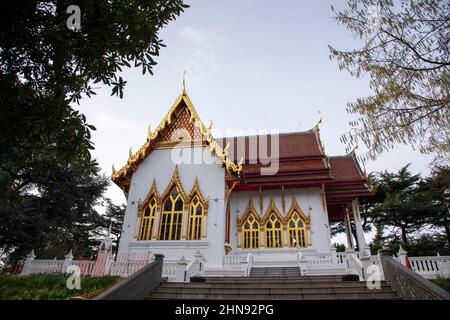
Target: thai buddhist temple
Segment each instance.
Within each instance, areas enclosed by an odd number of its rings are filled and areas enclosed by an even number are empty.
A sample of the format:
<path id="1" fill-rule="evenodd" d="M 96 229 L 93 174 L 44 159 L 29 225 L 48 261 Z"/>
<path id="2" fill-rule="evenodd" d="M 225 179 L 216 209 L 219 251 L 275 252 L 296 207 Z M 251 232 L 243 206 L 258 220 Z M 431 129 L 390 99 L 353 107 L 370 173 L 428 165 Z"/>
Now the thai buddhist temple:
<path id="1" fill-rule="evenodd" d="M 149 252 L 153 254 L 163 254 L 165 261 L 191 260 L 196 254 L 202 256 L 206 265 L 205 274 L 220 276 L 234 275 L 240 272 L 238 258 L 251 254 L 253 266 L 298 266 L 299 256 L 320 258 L 335 253 L 331 242 L 330 223 L 345 222 L 348 248 L 360 251 L 368 250 L 362 227 L 358 201 L 362 197 L 373 195 L 354 153 L 338 156 L 327 156 L 320 135 L 321 120 L 309 131 L 233 137 L 213 137 L 210 126 L 203 123 L 183 86 L 183 91 L 155 130 L 149 130 L 141 148 L 135 152 L 130 149 L 127 164 L 117 171 L 113 168 L 112 181 L 122 189 L 127 200 L 127 206 L 119 248 L 119 252 Z M 346 273 L 342 268 L 333 263 L 323 263 L 319 266 L 305 264 L 311 274 Z M 352 234 L 350 224 L 356 228 L 356 238 Z"/>

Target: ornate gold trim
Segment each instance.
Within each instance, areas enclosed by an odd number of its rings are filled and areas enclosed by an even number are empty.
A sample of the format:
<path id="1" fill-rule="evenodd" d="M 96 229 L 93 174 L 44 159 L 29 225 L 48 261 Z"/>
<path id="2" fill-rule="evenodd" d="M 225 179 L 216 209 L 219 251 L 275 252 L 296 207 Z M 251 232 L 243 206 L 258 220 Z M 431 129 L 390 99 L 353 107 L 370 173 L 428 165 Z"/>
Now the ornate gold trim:
<path id="1" fill-rule="evenodd" d="M 157 188 L 156 180 L 154 179 L 151 187 L 149 192 L 144 200 L 138 202 L 138 206 L 139 216 L 143 213 L 142 212 L 145 208 L 153 196 L 154 197 L 155 197 L 158 204 L 160 200 L 159 194 Z"/>
<path id="2" fill-rule="evenodd" d="M 285 222 L 287 228 L 286 231 L 288 234 L 288 241 L 290 241 L 289 238 L 289 222 L 295 213 L 297 213 L 302 221 L 304 222 L 305 228 L 304 226 L 305 232 L 305 246 L 311 246 L 311 234 L 310 236 L 311 230 L 310 225 L 311 219 L 310 215 L 306 216 L 301 208 L 298 204 L 295 197 L 293 197 L 292 203 L 288 213 L 285 218 L 284 222 Z"/>
<path id="3" fill-rule="evenodd" d="M 195 195 L 198 195 L 199 199 L 203 206 L 205 210 L 205 214 L 206 216 L 209 204 L 209 200 L 206 200 L 201 192 L 198 180 L 198 176 L 196 176 L 194 182 L 194 184 L 188 196 L 189 201 L 189 205 Z"/>
<path id="4" fill-rule="evenodd" d="M 267 208 L 266 212 L 261 220 L 262 220 L 263 224 L 265 225 L 269 219 L 271 215 L 271 213 L 274 213 L 277 218 L 280 222 L 282 225 L 284 222 L 284 221 L 283 217 L 277 208 L 273 198 L 271 198 L 270 201 L 268 209 Z"/>
<path id="5" fill-rule="evenodd" d="M 261 218 L 254 206 L 251 198 L 250 198 L 246 209 L 241 218 L 237 217 L 237 226 L 240 227 L 243 225 L 243 224 L 247 219 L 249 215 L 253 213 L 254 216 L 257 222 L 258 222 L 261 226 L 262 222 Z"/>
<path id="6" fill-rule="evenodd" d="M 327 206 L 325 190 L 324 183 L 322 183 L 321 192 L 322 204 L 324 212 L 327 213 Z"/>
<path id="7" fill-rule="evenodd" d="M 168 112 L 153 133 L 149 127 L 146 141 L 137 152 L 133 154 L 130 148 L 127 164 L 118 171 L 112 173 L 112 180 L 115 181 L 119 180 L 124 177 L 132 171 L 134 172 L 137 168 L 137 165 L 151 153 L 159 139 L 160 133 L 172 123 L 172 116 L 182 102 L 185 104 L 190 114 L 190 121 L 194 123 L 194 127 L 198 127 L 203 138 L 209 146 L 211 152 L 219 157 L 226 170 L 238 178 L 242 170 L 243 159 L 237 164 L 228 159 L 228 147 L 221 148 L 211 133 L 212 124 L 207 127 L 204 125 L 196 111 L 188 95 L 184 92 L 177 98 Z"/>
<path id="8" fill-rule="evenodd" d="M 162 204 L 164 201 L 170 193 L 173 187 L 176 186 L 184 202 L 187 200 L 187 197 L 183 187 L 182 184 L 181 180 L 179 176 L 178 166 L 176 165 L 171 179 L 168 184 L 163 194 L 160 199 Z"/>
<path id="9" fill-rule="evenodd" d="M 287 215 L 284 218 L 284 223 L 288 223 L 289 221 L 292 217 L 295 212 L 297 212 L 302 220 L 304 221 L 306 226 L 309 228 L 310 226 L 310 215 L 306 216 L 301 208 L 298 204 L 295 197 L 293 197 L 292 203 Z"/>

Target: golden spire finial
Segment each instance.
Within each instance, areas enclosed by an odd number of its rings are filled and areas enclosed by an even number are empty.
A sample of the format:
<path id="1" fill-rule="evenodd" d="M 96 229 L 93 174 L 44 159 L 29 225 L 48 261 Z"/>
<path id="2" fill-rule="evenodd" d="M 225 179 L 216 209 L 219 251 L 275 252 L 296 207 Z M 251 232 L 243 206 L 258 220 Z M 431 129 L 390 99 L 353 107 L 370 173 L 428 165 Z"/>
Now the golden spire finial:
<path id="1" fill-rule="evenodd" d="M 112 173 L 113 175 L 117 172 L 116 171 L 114 164 L 112 164 Z"/>
<path id="2" fill-rule="evenodd" d="M 133 157 L 132 149 L 130 146 L 129 153 L 129 160 L 131 161 Z"/>
<path id="3" fill-rule="evenodd" d="M 183 82 L 182 80 L 183 89 L 182 94 L 185 95 L 186 95 L 186 83 L 185 79 L 186 71 L 184 71 L 183 74 Z"/>

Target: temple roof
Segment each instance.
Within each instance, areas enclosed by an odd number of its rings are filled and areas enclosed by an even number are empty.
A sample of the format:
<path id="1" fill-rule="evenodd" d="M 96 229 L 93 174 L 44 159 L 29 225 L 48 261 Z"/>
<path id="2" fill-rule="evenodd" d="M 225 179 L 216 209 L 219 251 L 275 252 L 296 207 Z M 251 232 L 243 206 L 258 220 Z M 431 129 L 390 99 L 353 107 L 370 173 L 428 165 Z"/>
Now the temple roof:
<path id="1" fill-rule="evenodd" d="M 365 179 L 354 156 L 350 155 L 343 156 L 333 156 L 329 157 L 330 164 L 331 168 L 331 172 L 333 177 L 336 181 L 344 182 L 353 181 L 360 181 Z"/>
<path id="2" fill-rule="evenodd" d="M 154 149 L 163 148 L 168 148 L 184 144 L 188 146 L 193 145 L 198 145 L 208 146 L 211 152 L 220 159 L 221 164 L 226 168 L 227 173 L 234 177 L 238 177 L 242 169 L 241 165 L 233 162 L 228 157 L 228 151 L 220 146 L 211 134 L 211 125 L 207 127 L 201 120 L 184 88 L 182 93 L 173 104 L 166 115 L 159 124 L 155 131 L 152 132 L 149 127 L 146 141 L 135 154 L 130 148 L 127 164 L 117 171 L 113 168 L 112 179 L 117 185 L 123 189 L 126 196 L 128 193 L 132 175 L 138 168 L 141 162 L 147 158 Z"/>
<path id="3" fill-rule="evenodd" d="M 255 160 L 265 160 L 260 158 L 259 146 L 261 141 L 267 141 L 267 151 L 263 150 L 260 154 L 270 156 L 272 152 L 272 139 L 277 139 L 279 146 L 279 157 L 283 160 L 306 158 L 323 157 L 324 155 L 317 131 L 313 129 L 308 131 L 274 134 L 267 135 L 247 136 L 216 138 L 217 142 L 223 147 L 228 142 L 230 146 L 230 150 L 235 151 L 229 153 L 229 158 L 235 161 L 239 160 L 243 157 L 245 164 Z M 250 145 L 254 143 L 251 150 Z M 244 145 L 244 148 L 239 147 Z M 250 151 L 257 151 L 255 152 L 248 152 Z M 261 157 L 266 159 L 268 157 Z"/>
<path id="4" fill-rule="evenodd" d="M 343 203 L 356 196 L 371 195 L 371 191 L 358 163 L 354 152 L 343 156 L 326 156 L 320 136 L 319 123 L 312 129 L 307 131 L 253 136 L 228 137 L 215 139 L 211 133 L 211 125 L 207 127 L 203 124 L 187 94 L 184 90 L 174 103 L 167 114 L 153 132 L 149 129 L 146 141 L 135 154 L 130 150 L 127 164 L 117 171 L 113 168 L 112 179 L 127 195 L 133 174 L 138 168 L 140 164 L 154 149 L 165 149 L 180 146 L 201 146 L 208 147 L 212 153 L 220 159 L 220 163 L 226 168 L 226 180 L 229 186 L 234 185 L 237 190 L 248 190 L 262 188 L 297 187 L 320 187 L 326 191 L 327 202 L 334 204 Z M 269 174 L 262 172 L 270 167 L 278 169 L 274 173 Z M 272 154 L 272 150 L 278 149 L 278 154 Z"/>

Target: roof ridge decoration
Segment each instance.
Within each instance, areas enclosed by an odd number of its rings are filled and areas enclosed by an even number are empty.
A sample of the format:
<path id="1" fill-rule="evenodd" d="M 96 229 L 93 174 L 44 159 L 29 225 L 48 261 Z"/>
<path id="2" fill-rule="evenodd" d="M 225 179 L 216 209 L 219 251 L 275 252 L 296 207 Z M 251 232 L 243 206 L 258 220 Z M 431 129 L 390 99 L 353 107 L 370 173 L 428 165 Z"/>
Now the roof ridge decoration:
<path id="1" fill-rule="evenodd" d="M 330 165 L 328 157 L 325 152 L 325 147 L 323 142 L 320 136 L 320 126 L 323 122 L 323 114 L 319 110 L 320 117 L 319 121 L 316 124 L 311 131 L 313 131 L 315 135 L 319 148 L 320 152 L 324 155 L 324 163 L 327 168 L 330 168 Z"/>
<path id="2" fill-rule="evenodd" d="M 242 168 L 242 158 L 239 163 L 235 163 L 228 158 L 228 147 L 221 148 L 211 133 L 212 127 L 212 121 L 207 128 L 200 118 L 194 106 L 186 92 L 183 86 L 183 91 L 174 102 L 164 118 L 161 121 L 154 131 L 152 131 L 149 125 L 146 141 L 139 149 L 136 153 L 133 153 L 130 147 L 127 164 L 117 171 L 113 170 L 112 175 L 112 180 L 115 181 L 137 170 L 137 166 L 151 153 L 160 133 L 172 123 L 172 114 L 183 101 L 190 113 L 190 120 L 200 131 L 202 136 L 206 141 L 212 153 L 219 157 L 221 163 L 234 177 L 239 178 Z"/>
<path id="3" fill-rule="evenodd" d="M 359 148 L 358 143 L 356 143 L 356 144 L 353 148 L 348 154 L 353 160 L 355 162 L 357 169 L 358 172 L 361 178 L 367 180 L 367 178 L 366 174 L 362 171 L 361 167 L 357 158 L 356 151 Z"/>
<path id="4" fill-rule="evenodd" d="M 273 213 L 282 224 L 283 222 L 283 217 L 280 212 L 276 206 L 276 205 L 273 198 L 270 198 L 269 206 L 267 210 L 262 219 L 265 225 L 270 218 L 272 214 Z"/>

